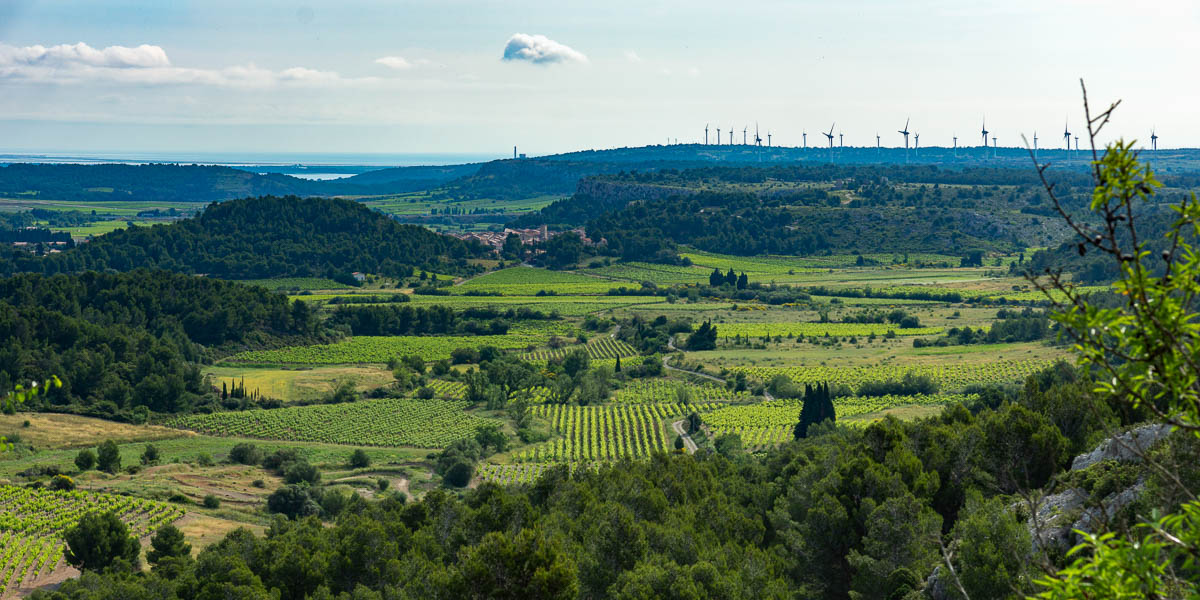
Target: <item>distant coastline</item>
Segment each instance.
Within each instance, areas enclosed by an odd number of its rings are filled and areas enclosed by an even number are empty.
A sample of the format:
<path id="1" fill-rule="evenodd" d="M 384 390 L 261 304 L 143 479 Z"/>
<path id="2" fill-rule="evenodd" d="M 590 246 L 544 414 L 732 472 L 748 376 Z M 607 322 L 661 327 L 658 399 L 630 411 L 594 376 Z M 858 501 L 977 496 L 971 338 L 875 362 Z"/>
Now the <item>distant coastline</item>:
<path id="1" fill-rule="evenodd" d="M 19 163 L 64 164 L 140 164 L 155 163 L 221 165 L 261 173 L 283 173 L 312 179 L 351 175 L 381 168 L 403 166 L 434 166 L 484 162 L 507 157 L 504 153 L 286 153 L 208 152 L 86 152 L 54 151 L 0 152 L 0 165 Z"/>

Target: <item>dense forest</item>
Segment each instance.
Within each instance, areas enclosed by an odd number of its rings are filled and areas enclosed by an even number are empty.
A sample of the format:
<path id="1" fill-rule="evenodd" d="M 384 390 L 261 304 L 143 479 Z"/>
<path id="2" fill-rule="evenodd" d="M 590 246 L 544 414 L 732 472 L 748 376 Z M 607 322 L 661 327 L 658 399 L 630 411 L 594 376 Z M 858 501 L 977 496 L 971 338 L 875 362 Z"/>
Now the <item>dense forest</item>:
<path id="1" fill-rule="evenodd" d="M 1017 244 L 1003 230 L 973 218 L 971 214 L 934 209 L 902 211 L 868 208 L 853 209 L 826 205 L 830 198 L 821 190 L 770 199 L 747 193 L 702 193 L 684 197 L 673 196 L 637 202 L 594 219 L 586 225 L 589 238 L 607 240 L 607 252 L 629 260 L 661 260 L 674 254 L 674 244 L 685 244 L 707 251 L 739 255 L 784 254 L 807 255 L 838 251 L 884 252 L 933 251 L 948 254 L 961 254 L 973 249 L 1013 250 Z"/>
<path id="2" fill-rule="evenodd" d="M 311 509 L 274 523 L 263 537 L 239 529 L 197 555 L 165 559 L 158 553 L 150 574 L 88 573 L 53 592 L 37 592 L 36 598 L 60 600 L 247 598 L 397 599 L 412 598 L 890 598 L 914 600 L 937 588 L 945 598 L 957 597 L 937 540 L 944 540 L 957 578 L 973 600 L 1003 598 L 1031 589 L 1039 564 L 1060 564 L 1072 534 L 1036 544 L 1019 511 L 1022 490 L 1083 488 L 1088 507 L 1139 481 L 1147 493 L 1111 519 L 1126 522 L 1153 509 L 1172 510 L 1182 502 L 1168 474 L 1102 461 L 1085 469 L 1070 469 L 1072 457 L 1093 448 L 1109 426 L 1133 422 L 1145 414 L 1127 414 L 1092 394 L 1092 384 L 1062 365 L 1030 379 L 1022 389 L 989 388 L 973 406 L 951 405 L 939 416 L 907 423 L 888 418 L 861 430 L 814 424 L 804 438 L 759 455 L 745 454 L 736 435 L 716 439 L 715 450 L 579 469 L 555 468 L 532 484 L 505 488 L 487 482 L 459 496 L 445 490 L 433 490 L 420 502 L 406 503 L 400 494 L 372 501 L 355 496 L 321 504 L 300 492 Z M 1160 451 L 1187 481 L 1199 477 L 1196 437 L 1177 434 Z"/>
<path id="3" fill-rule="evenodd" d="M 187 275 L 139 270 L 121 274 L 85 273 L 81 275 L 21 275 L 0 280 L 0 386 L 11 389 L 12 384 L 59 375 L 65 385 L 39 398 L 40 408 L 125 420 L 145 420 L 149 411 L 167 413 L 192 411 L 211 399 L 203 388 L 198 364 L 222 352 L 251 347 L 316 341 L 317 321 L 307 305 L 256 287 Z"/>
<path id="4" fill-rule="evenodd" d="M 456 273 L 473 272 L 466 259 L 484 256 L 490 251 L 477 243 L 438 234 L 421 227 L 401 224 L 351 200 L 267 196 L 211 204 L 198 216 L 173 223 L 113 231 L 67 251 L 42 258 L 15 249 L 0 257 L 0 273 L 29 272 L 47 273 L 114 270 L 119 271 L 148 268 L 234 279 L 246 279 L 297 276 L 343 277 L 354 270 L 396 277 L 409 277 L 415 269 Z"/>

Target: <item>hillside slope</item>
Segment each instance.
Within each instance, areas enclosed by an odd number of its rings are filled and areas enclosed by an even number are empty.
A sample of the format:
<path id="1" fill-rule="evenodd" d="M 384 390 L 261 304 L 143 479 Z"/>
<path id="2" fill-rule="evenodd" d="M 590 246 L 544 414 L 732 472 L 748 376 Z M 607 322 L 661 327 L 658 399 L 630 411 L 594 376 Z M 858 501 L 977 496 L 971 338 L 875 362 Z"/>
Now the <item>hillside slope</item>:
<path id="1" fill-rule="evenodd" d="M 267 196 L 211 204 L 199 216 L 170 224 L 118 230 L 61 253 L 39 258 L 17 249 L 0 259 L 0 273 L 29 272 L 49 273 L 153 268 L 232 279 L 247 279 L 298 276 L 339 276 L 355 270 L 393 276 L 408 276 L 415 269 L 470 273 L 466 259 L 486 255 L 488 250 L 473 241 L 469 243 L 416 226 L 400 224 L 351 200 Z"/>

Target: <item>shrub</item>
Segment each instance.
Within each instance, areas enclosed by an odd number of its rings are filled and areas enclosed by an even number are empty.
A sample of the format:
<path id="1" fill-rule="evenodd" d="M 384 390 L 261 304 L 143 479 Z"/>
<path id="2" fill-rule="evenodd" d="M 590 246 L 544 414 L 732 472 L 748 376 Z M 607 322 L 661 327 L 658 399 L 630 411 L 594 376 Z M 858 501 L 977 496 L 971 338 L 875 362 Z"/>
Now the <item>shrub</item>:
<path id="1" fill-rule="evenodd" d="M 319 503 L 312 497 L 311 490 L 306 485 L 287 485 L 278 489 L 268 497 L 267 506 L 269 512 L 282 514 L 292 519 L 305 516 L 320 514 L 321 509 Z"/>
<path id="2" fill-rule="evenodd" d="M 147 444 L 140 458 L 143 465 L 149 465 L 156 464 L 160 457 L 159 449 L 152 444 Z"/>
<path id="3" fill-rule="evenodd" d="M 360 448 L 355 450 L 352 454 L 349 461 L 350 466 L 356 469 L 365 468 L 370 466 L 370 458 L 364 450 Z"/>
<path id="4" fill-rule="evenodd" d="M 48 486 L 50 490 L 63 491 L 68 491 L 73 490 L 77 487 L 75 483 L 69 476 L 59 474 L 61 475 L 55 475 L 50 481 Z"/>
<path id="5" fill-rule="evenodd" d="M 96 453 L 90 449 L 83 449 L 78 452 L 75 458 L 74 463 L 78 469 L 82 472 L 90 470 L 96 466 L 97 460 Z"/>
<path id="6" fill-rule="evenodd" d="M 257 479 L 252 482 L 251 486 L 258 488 L 265 488 L 265 481 L 261 479 Z"/>
<path id="7" fill-rule="evenodd" d="M 121 460 L 118 446 L 113 440 L 107 440 L 99 446 L 97 454 L 97 460 L 98 468 L 113 475 L 121 469 Z"/>
<path id="8" fill-rule="evenodd" d="M 280 471 L 284 468 L 286 464 L 299 460 L 299 455 L 296 449 L 289 448 L 278 449 L 273 453 L 265 457 L 262 462 L 264 468 L 269 470 Z"/>
<path id="9" fill-rule="evenodd" d="M 256 465 L 263 462 L 263 453 L 257 446 L 251 443 L 239 443 L 230 450 L 229 456 L 229 460 L 237 464 L 250 465 Z"/>
<path id="10" fill-rule="evenodd" d="M 417 392 L 417 397 L 424 400 L 428 400 L 433 398 L 435 394 L 434 390 L 428 386 L 424 386 L 419 388 Z"/>
<path id="11" fill-rule="evenodd" d="M 380 492 L 386 491 L 390 484 L 389 480 L 381 477 L 376 480 L 377 487 Z"/>
<path id="12" fill-rule="evenodd" d="M 191 504 L 192 502 L 190 498 L 183 494 L 179 492 L 174 492 L 168 499 L 169 502 L 180 504 Z"/>
<path id="13" fill-rule="evenodd" d="M 211 455 L 207 453 L 199 453 L 196 458 L 196 463 L 200 466 L 205 467 L 209 467 L 214 465 L 213 459 Z"/>
<path id="14" fill-rule="evenodd" d="M 205 508 L 216 509 L 220 507 L 221 501 L 219 498 L 212 494 L 207 494 L 203 499 L 202 503 Z"/>
<path id="15" fill-rule="evenodd" d="M 288 465 L 284 471 L 284 478 L 287 483 L 292 484 L 304 483 L 315 484 L 319 482 L 321 477 L 319 470 L 308 462 L 303 460 L 298 460 Z"/>

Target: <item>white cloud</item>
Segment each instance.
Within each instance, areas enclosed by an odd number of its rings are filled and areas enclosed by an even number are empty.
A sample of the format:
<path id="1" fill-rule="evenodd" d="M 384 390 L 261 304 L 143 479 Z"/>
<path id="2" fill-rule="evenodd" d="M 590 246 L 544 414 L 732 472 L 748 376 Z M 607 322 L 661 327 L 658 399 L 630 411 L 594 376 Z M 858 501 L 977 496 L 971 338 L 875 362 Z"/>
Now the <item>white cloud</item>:
<path id="1" fill-rule="evenodd" d="M 136 47 L 113 46 L 97 49 L 81 42 L 73 45 L 15 47 L 0 43 L 0 78 L 43 83 L 64 84 L 91 82 L 104 82 L 139 85 L 160 85 L 183 84 L 246 87 L 266 87 L 283 84 L 298 85 L 325 85 L 375 81 L 375 78 L 347 79 L 332 71 L 321 71 L 303 67 L 293 67 L 278 71 L 258 67 L 252 63 L 216 69 L 179 67 L 172 65 L 164 49 L 158 46 L 144 44 Z"/>
<path id="2" fill-rule="evenodd" d="M 373 62 L 397 70 L 404 70 L 412 68 L 413 63 L 402 57 L 396 56 L 386 56 L 377 59 Z"/>
<path id="3" fill-rule="evenodd" d="M 644 61 L 634 50 L 628 50 L 624 51 L 623 55 L 629 62 L 636 63 L 640 63 Z"/>
<path id="4" fill-rule="evenodd" d="M 40 66 L 51 68 L 95 67 L 125 69 L 123 68 L 162 68 L 171 66 L 166 53 L 161 47 L 144 44 L 136 47 L 112 46 L 101 49 L 93 48 L 82 42 L 72 45 L 62 44 L 49 47 L 38 45 L 17 47 L 0 44 L 0 67 L 29 66 L 33 67 Z"/>
<path id="5" fill-rule="evenodd" d="M 508 40 L 503 55 L 503 60 L 510 61 L 518 60 L 531 62 L 535 64 L 548 64 L 564 62 L 575 62 L 586 63 L 588 59 L 585 55 L 565 45 L 538 34 L 533 35 L 521 33 L 516 33 Z"/>

